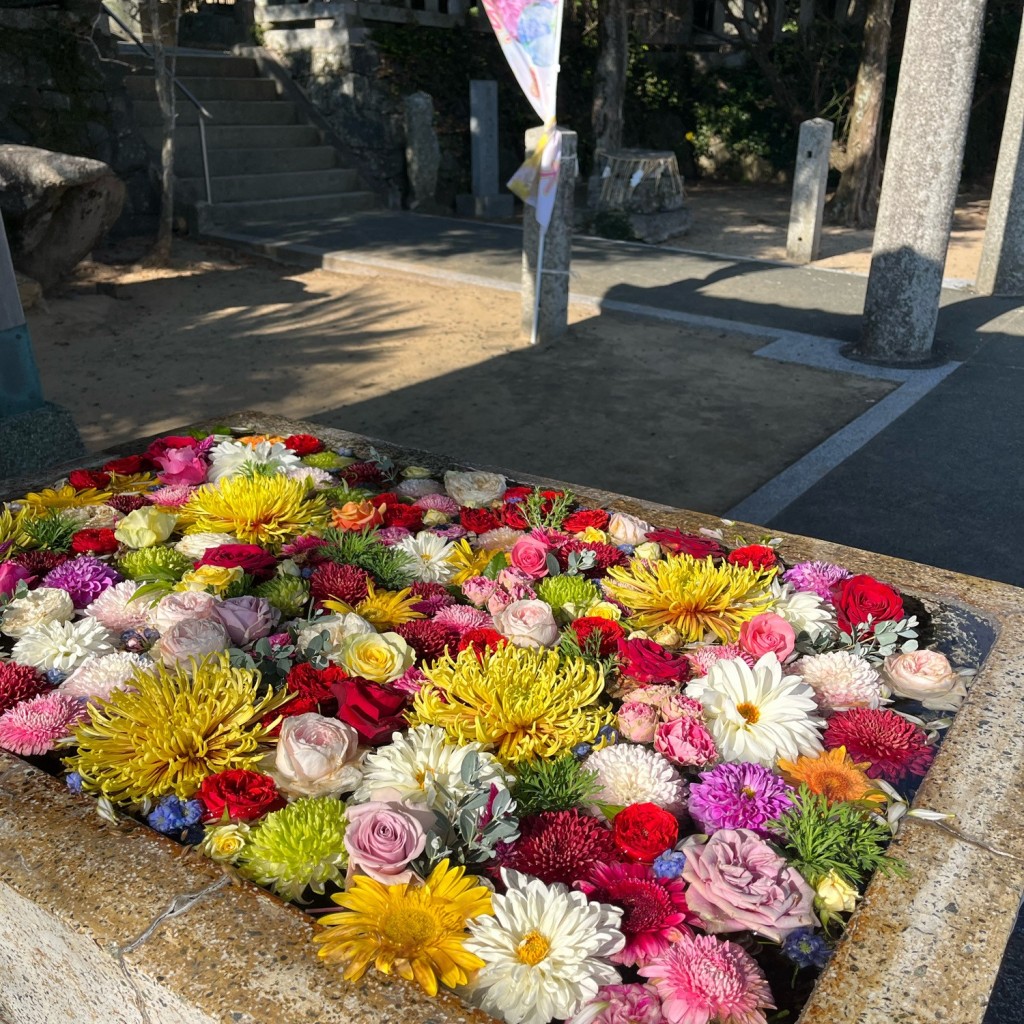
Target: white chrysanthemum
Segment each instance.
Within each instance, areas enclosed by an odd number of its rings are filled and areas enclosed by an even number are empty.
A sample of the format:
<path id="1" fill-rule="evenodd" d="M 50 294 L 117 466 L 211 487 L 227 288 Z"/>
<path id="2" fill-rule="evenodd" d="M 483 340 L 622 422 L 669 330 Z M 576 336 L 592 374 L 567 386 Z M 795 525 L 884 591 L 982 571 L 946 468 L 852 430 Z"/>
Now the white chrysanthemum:
<path id="1" fill-rule="evenodd" d="M 114 649 L 110 633 L 92 618 L 85 618 L 77 622 L 55 622 L 43 625 L 29 631 L 16 642 L 11 653 L 14 661 L 46 671 L 54 669 L 64 672 L 70 672 L 88 658 L 113 653 Z"/>
<path id="2" fill-rule="evenodd" d="M 91 657 L 82 662 L 59 686 L 60 691 L 69 696 L 94 700 L 99 699 L 108 700 L 115 689 L 124 689 L 136 670 L 150 667 L 152 663 L 149 659 L 133 653 L 120 651 L 99 657 Z"/>
<path id="3" fill-rule="evenodd" d="M 447 583 L 455 574 L 457 569 L 446 561 L 454 549 L 454 543 L 428 531 L 423 531 L 417 535 L 404 537 L 393 546 L 411 557 L 417 580 L 423 582 Z"/>
<path id="4" fill-rule="evenodd" d="M 609 804 L 615 806 L 626 806 L 636 803 L 652 803 L 679 815 L 685 810 L 687 802 L 687 787 L 682 775 L 670 761 L 649 747 L 628 743 L 621 743 L 606 747 L 590 755 L 585 762 L 586 768 L 597 772 L 596 784 L 599 788 L 593 799 L 595 804 Z"/>
<path id="5" fill-rule="evenodd" d="M 787 583 L 780 584 L 776 579 L 771 585 L 771 592 L 774 603 L 770 610 L 784 619 L 792 625 L 796 633 L 806 632 L 813 639 L 825 629 L 836 624 L 836 617 L 833 609 L 816 594 L 810 591 L 799 591 Z"/>
<path id="6" fill-rule="evenodd" d="M 312 620 L 298 631 L 296 644 L 299 650 L 304 650 L 322 631 L 328 634 L 322 653 L 330 660 L 336 660 L 344 640 L 349 636 L 359 633 L 377 633 L 372 624 L 357 614 L 353 612 L 349 613 L 326 615 Z"/>
<path id="7" fill-rule="evenodd" d="M 75 611 L 73 602 L 68 592 L 59 588 L 41 587 L 12 600 L 6 607 L 0 617 L 0 632 L 15 638 L 22 637 L 29 631 L 42 625 L 53 622 L 66 622 L 73 618 Z"/>
<path id="8" fill-rule="evenodd" d="M 839 651 L 830 653 L 805 657 L 794 665 L 794 669 L 813 690 L 816 701 L 823 712 L 827 714 L 837 711 L 859 708 L 877 709 L 882 702 L 882 680 L 877 671 L 864 659 L 848 651 Z"/>
<path id="9" fill-rule="evenodd" d="M 753 762 L 771 768 L 780 757 L 794 762 L 801 755 L 814 756 L 824 749 L 818 732 L 826 723 L 817 715 L 818 709 L 812 688 L 797 675 L 784 676 L 776 653 L 765 654 L 752 668 L 740 659 L 722 659 L 712 665 L 706 676 L 686 686 L 686 695 L 700 701 L 704 708 L 706 723 L 724 762 Z"/>
<path id="10" fill-rule="evenodd" d="M 174 549 L 179 553 L 193 560 L 199 560 L 209 548 L 216 547 L 223 545 L 240 543 L 238 538 L 232 534 L 205 532 L 201 532 L 186 535 L 174 545 Z"/>
<path id="11" fill-rule="evenodd" d="M 523 535 L 523 531 L 504 526 L 501 526 L 479 535 L 473 544 L 474 548 L 478 550 L 509 551 Z"/>
<path id="12" fill-rule="evenodd" d="M 307 481 L 315 490 L 334 484 L 334 479 L 328 471 L 319 468 L 299 464 L 301 465 L 285 470 L 285 475 L 290 479 Z"/>
<path id="13" fill-rule="evenodd" d="M 566 1019 L 595 997 L 599 987 L 620 982 L 620 975 L 608 959 L 624 947 L 625 939 L 620 929 L 622 909 L 588 900 L 584 894 L 513 871 L 501 871 L 508 893 L 492 897 L 493 913 L 467 922 L 471 934 L 464 947 L 485 961 L 468 993 L 474 1003 L 510 1024 L 545 1024 L 553 1019 Z"/>
<path id="14" fill-rule="evenodd" d="M 149 613 L 155 599 L 151 597 L 134 598 L 141 584 L 133 580 L 127 580 L 107 588 L 85 609 L 86 615 L 91 617 L 111 632 L 118 633 L 132 629 L 142 629 L 147 625 Z"/>
<path id="15" fill-rule="evenodd" d="M 225 440 L 214 446 L 209 452 L 210 466 L 207 479 L 212 483 L 218 483 L 223 480 L 237 475 L 243 471 L 244 467 L 257 465 L 269 467 L 279 473 L 300 465 L 299 456 L 280 442 L 261 441 L 254 446 L 239 441 Z"/>
<path id="16" fill-rule="evenodd" d="M 409 478 L 401 481 L 395 488 L 395 492 L 405 497 L 416 499 L 431 494 L 443 493 L 443 487 L 436 480 L 428 478 Z"/>
<path id="17" fill-rule="evenodd" d="M 360 803 L 379 798 L 373 794 L 381 790 L 398 791 L 399 797 L 389 795 L 388 799 L 401 799 L 438 809 L 444 806 L 446 792 L 457 801 L 482 785 L 496 784 L 507 787 L 508 779 L 500 764 L 477 743 L 454 744 L 448 741 L 446 732 L 438 726 L 419 725 L 405 733 L 394 733 L 392 742 L 367 755 L 363 765 L 363 781 L 352 797 L 353 802 Z M 464 782 L 461 775 L 462 766 L 470 750 L 477 755 L 478 783 L 471 787 Z"/>

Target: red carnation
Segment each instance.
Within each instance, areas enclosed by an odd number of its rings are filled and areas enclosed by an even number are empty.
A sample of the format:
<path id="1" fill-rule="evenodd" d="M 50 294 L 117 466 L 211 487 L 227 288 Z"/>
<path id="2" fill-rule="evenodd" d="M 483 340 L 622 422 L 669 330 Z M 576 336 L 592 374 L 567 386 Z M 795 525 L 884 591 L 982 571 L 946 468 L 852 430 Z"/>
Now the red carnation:
<path id="1" fill-rule="evenodd" d="M 575 552 L 591 551 L 595 555 L 596 561 L 592 569 L 584 571 L 583 575 L 589 578 L 595 578 L 605 575 L 611 566 L 625 564 L 627 559 L 624 553 L 614 545 L 597 542 L 587 542 L 572 538 L 557 548 L 555 554 L 563 570 L 568 567 L 570 553 Z"/>
<path id="2" fill-rule="evenodd" d="M 713 539 L 700 535 L 684 533 L 677 528 L 650 531 L 645 535 L 648 541 L 656 542 L 668 551 L 677 554 L 686 554 L 698 560 L 702 560 L 710 556 L 715 562 L 725 557 L 726 552 L 720 543 Z"/>
<path id="3" fill-rule="evenodd" d="M 226 812 L 228 819 L 245 822 L 256 820 L 271 812 L 283 808 L 286 803 L 271 777 L 251 770 L 230 769 L 204 778 L 196 794 L 206 809 L 203 820 L 209 822 L 222 820 Z"/>
<path id="4" fill-rule="evenodd" d="M 127 494 L 120 494 L 112 497 L 105 503 L 123 515 L 127 515 L 140 508 L 149 507 L 151 503 L 145 498 L 139 495 Z"/>
<path id="5" fill-rule="evenodd" d="M 892 710 L 858 708 L 835 713 L 829 719 L 822 743 L 829 751 L 843 745 L 854 762 L 870 762 L 865 774 L 872 778 L 880 778 L 892 784 L 898 783 L 910 775 L 925 776 L 935 754 L 935 748 L 929 745 L 924 731 Z"/>
<path id="6" fill-rule="evenodd" d="M 570 885 L 588 875 L 596 862 L 610 862 L 618 860 L 612 833 L 603 822 L 576 809 L 559 811 L 548 811 L 524 818 L 520 823 L 520 836 L 516 841 L 498 848 L 498 859 L 501 866 L 536 876 L 547 884 L 560 883 Z"/>
<path id="7" fill-rule="evenodd" d="M 49 691 L 52 688 L 41 673 L 35 668 L 10 661 L 2 661 L 0 665 L 0 715 L 19 703 Z"/>
<path id="8" fill-rule="evenodd" d="M 664 852 L 674 847 L 678 839 L 679 828 L 676 818 L 668 811 L 652 803 L 640 803 L 628 806 L 617 814 L 613 823 L 613 830 L 615 845 L 619 852 L 632 861 L 651 864 Z"/>
<path id="9" fill-rule="evenodd" d="M 379 467 L 374 462 L 356 462 L 340 470 L 338 475 L 351 487 L 370 487 L 375 488 L 383 486 L 384 478 Z"/>
<path id="10" fill-rule="evenodd" d="M 119 544 L 112 529 L 106 528 L 88 528 L 76 532 L 72 538 L 70 546 L 72 552 L 79 554 L 105 555 L 117 551 Z"/>
<path id="11" fill-rule="evenodd" d="M 90 488 L 103 489 L 109 484 L 111 478 L 109 473 L 81 469 L 72 471 L 68 477 L 68 483 L 78 491 L 86 490 Z"/>
<path id="12" fill-rule="evenodd" d="M 384 527 L 397 527 L 414 530 L 422 525 L 424 509 L 411 506 L 413 505 L 395 503 L 387 505 L 384 514 Z"/>
<path id="13" fill-rule="evenodd" d="M 568 515 L 561 524 L 561 529 L 569 533 L 578 533 L 590 528 L 602 530 L 606 527 L 610 519 L 609 513 L 600 509 L 580 509 Z"/>
<path id="14" fill-rule="evenodd" d="M 690 665 L 687 659 L 670 651 L 653 641 L 641 638 L 627 640 L 622 638 L 617 644 L 618 654 L 622 662 L 621 673 L 643 684 L 665 684 L 686 681 L 690 675 Z"/>
<path id="15" fill-rule="evenodd" d="M 393 732 L 405 730 L 407 723 L 402 713 L 408 695 L 358 677 L 350 677 L 330 687 L 339 702 L 338 719 L 352 726 L 366 743 L 374 745 L 389 741 Z"/>
<path id="16" fill-rule="evenodd" d="M 293 665 L 286 678 L 285 685 L 288 690 L 325 705 L 330 705 L 332 709 L 321 712 L 327 715 L 333 715 L 336 700 L 331 686 L 346 680 L 347 676 L 343 669 L 337 666 L 328 666 L 324 668 L 317 668 L 307 662 L 301 662 Z"/>
<path id="17" fill-rule="evenodd" d="M 767 545 L 752 544 L 734 549 L 729 553 L 727 560 L 730 564 L 760 570 L 769 569 L 776 565 L 778 561 L 776 554 L 773 548 Z"/>
<path id="18" fill-rule="evenodd" d="M 284 439 L 284 445 L 290 450 L 301 457 L 316 453 L 322 451 L 324 447 L 323 443 L 319 439 L 312 435 L 308 434 L 294 434 Z"/>
<path id="19" fill-rule="evenodd" d="M 494 649 L 508 643 L 508 639 L 496 630 L 484 627 L 467 630 L 459 639 L 458 648 L 459 652 L 472 647 L 480 660 L 486 651 Z"/>
<path id="20" fill-rule="evenodd" d="M 838 626 L 845 632 L 852 634 L 854 626 L 866 622 L 869 615 L 876 622 L 903 619 L 904 609 L 902 598 L 894 589 L 868 575 L 861 574 L 841 581 L 833 590 L 833 600 L 837 613 Z"/>
<path id="21" fill-rule="evenodd" d="M 368 595 L 368 582 L 371 577 L 367 571 L 353 565 L 326 562 L 318 565 L 310 578 L 311 593 L 315 601 L 320 602 L 331 599 L 353 606 L 364 600 Z"/>
<path id="22" fill-rule="evenodd" d="M 102 467 L 104 471 L 126 476 L 141 473 L 152 467 L 150 462 L 144 455 L 134 455 L 108 461 Z"/>
<path id="23" fill-rule="evenodd" d="M 270 727 L 269 735 L 275 737 L 279 735 L 284 719 L 307 713 L 316 713 L 320 714 L 327 710 L 334 711 L 335 705 L 333 697 L 327 705 L 313 697 L 299 694 L 271 712 L 263 716 L 260 721 L 261 726 L 265 728 Z M 271 727 L 271 723 L 276 722 L 278 723 Z"/>
<path id="24" fill-rule="evenodd" d="M 394 630 L 416 651 L 418 665 L 436 660 L 445 654 L 450 645 L 454 647 L 460 638 L 457 632 L 443 625 L 424 619 L 410 621 L 397 625 Z"/>
<path id="25" fill-rule="evenodd" d="M 465 530 L 479 535 L 498 528 L 502 523 L 498 516 L 488 509 L 463 507 L 459 511 L 459 518 L 460 524 Z"/>
<path id="26" fill-rule="evenodd" d="M 206 550 L 200 559 L 195 563 L 196 567 L 207 565 L 229 568 L 238 567 L 248 574 L 258 578 L 266 578 L 272 574 L 277 564 L 276 558 L 257 545 L 247 544 L 223 544 Z"/>
<path id="27" fill-rule="evenodd" d="M 606 658 L 616 653 L 618 641 L 624 637 L 624 630 L 618 622 L 601 617 L 593 616 L 587 616 L 576 619 L 570 624 L 572 629 L 576 634 L 581 647 L 585 647 L 589 639 L 596 634 L 600 637 L 598 652 L 599 658 Z"/>

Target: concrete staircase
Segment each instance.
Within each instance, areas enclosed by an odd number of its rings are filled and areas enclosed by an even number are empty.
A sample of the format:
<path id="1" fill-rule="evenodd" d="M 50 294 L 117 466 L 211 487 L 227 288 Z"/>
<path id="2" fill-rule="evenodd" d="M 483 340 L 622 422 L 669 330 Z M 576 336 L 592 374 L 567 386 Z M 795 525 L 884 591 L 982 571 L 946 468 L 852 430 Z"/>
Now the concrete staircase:
<path id="1" fill-rule="evenodd" d="M 280 95 L 277 81 L 260 75 L 256 61 L 247 57 L 192 51 L 177 56 L 177 77 L 213 116 L 206 124 L 212 202 L 207 204 L 197 110 L 178 90 L 175 167 L 177 200 L 199 230 L 242 231 L 248 224 L 342 215 L 374 207 L 377 196 L 361 188 L 358 173 L 346 165 L 319 127 L 307 121 L 299 104 Z M 162 135 L 152 65 L 132 57 L 134 72 L 125 79 L 136 123 L 158 162 Z"/>

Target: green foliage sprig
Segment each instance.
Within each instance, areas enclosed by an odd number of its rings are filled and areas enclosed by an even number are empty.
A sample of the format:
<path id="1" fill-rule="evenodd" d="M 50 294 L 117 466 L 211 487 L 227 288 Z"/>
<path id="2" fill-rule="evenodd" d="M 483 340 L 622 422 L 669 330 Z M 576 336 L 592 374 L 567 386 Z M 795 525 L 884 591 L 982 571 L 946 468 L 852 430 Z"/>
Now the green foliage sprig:
<path id="1" fill-rule="evenodd" d="M 540 759 L 524 764 L 517 769 L 517 778 L 513 790 L 520 813 L 524 816 L 549 811 L 567 810 L 590 803 L 598 791 L 596 772 L 586 768 L 573 756 L 567 755 L 554 760 Z"/>
<path id="2" fill-rule="evenodd" d="M 22 523 L 21 530 L 29 538 L 31 547 L 58 552 L 66 552 L 69 548 L 74 534 L 79 528 L 76 522 L 59 511 L 52 511 L 38 516 L 26 516 Z"/>

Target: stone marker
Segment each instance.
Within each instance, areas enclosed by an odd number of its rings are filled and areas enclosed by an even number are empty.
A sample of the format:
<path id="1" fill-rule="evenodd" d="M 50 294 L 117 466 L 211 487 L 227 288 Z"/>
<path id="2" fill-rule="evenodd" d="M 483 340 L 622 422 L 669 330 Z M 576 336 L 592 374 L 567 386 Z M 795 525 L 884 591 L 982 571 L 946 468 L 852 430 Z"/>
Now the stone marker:
<path id="1" fill-rule="evenodd" d="M 546 232 L 537 341 L 541 342 L 561 337 L 567 330 L 569 279 L 574 212 L 574 193 L 577 168 L 577 133 L 560 129 L 562 138 L 561 160 L 557 194 L 550 224 Z M 537 253 L 540 234 L 534 207 L 527 204 L 524 208 L 523 231 L 521 332 L 530 338 L 534 314 Z M 526 151 L 531 153 L 544 132 L 542 126 L 526 131 Z"/>
<path id="2" fill-rule="evenodd" d="M 833 127 L 833 123 L 819 117 L 803 122 L 800 128 L 787 241 L 787 257 L 797 263 L 810 263 L 819 257 Z"/>
<path id="3" fill-rule="evenodd" d="M 985 0 L 911 0 L 873 247 L 859 354 L 869 359 L 892 363 L 915 363 L 929 360 L 935 331 L 945 260 L 961 169 L 984 17 Z"/>
<path id="4" fill-rule="evenodd" d="M 404 98 L 404 120 L 406 143 L 406 167 L 411 193 L 409 208 L 423 212 L 442 212 L 435 198 L 440 160 L 440 148 L 434 126 L 434 107 L 432 98 L 428 93 L 419 91 Z"/>
<path id="5" fill-rule="evenodd" d="M 472 194 L 461 194 L 456 197 L 456 209 L 459 215 L 496 218 L 509 218 L 513 216 L 514 202 L 511 194 L 501 192 L 499 184 L 498 135 L 498 97 L 497 82 L 492 80 L 470 80 L 471 175 Z"/>
<path id="6" fill-rule="evenodd" d="M 1024 26 L 1019 38 L 1012 82 L 993 187 L 976 287 L 979 294 L 1021 294 L 1024 290 Z"/>

